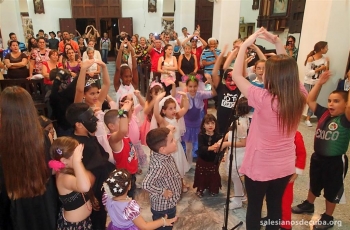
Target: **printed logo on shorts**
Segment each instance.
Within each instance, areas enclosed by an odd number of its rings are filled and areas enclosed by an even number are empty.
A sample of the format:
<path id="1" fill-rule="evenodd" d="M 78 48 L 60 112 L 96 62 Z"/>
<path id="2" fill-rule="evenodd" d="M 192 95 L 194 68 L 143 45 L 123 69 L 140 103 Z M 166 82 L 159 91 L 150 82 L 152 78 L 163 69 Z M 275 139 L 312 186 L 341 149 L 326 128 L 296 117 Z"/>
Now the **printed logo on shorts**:
<path id="1" fill-rule="evenodd" d="M 337 129 L 338 128 L 338 124 L 334 122 L 331 122 L 328 127 L 329 130 L 333 131 Z"/>

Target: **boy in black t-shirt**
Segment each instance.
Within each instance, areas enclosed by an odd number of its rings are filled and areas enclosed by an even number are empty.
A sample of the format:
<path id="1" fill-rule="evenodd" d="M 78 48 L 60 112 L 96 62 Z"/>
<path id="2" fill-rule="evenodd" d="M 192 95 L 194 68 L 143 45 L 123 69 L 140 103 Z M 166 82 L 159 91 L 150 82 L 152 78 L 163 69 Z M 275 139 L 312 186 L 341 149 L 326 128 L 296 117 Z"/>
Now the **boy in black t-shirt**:
<path id="1" fill-rule="evenodd" d="M 100 207 L 98 211 L 92 210 L 91 218 L 93 229 L 105 229 L 107 214 L 106 210 L 102 207 L 102 198 L 103 192 L 101 189 L 103 182 L 107 179 L 109 175 L 115 168 L 114 164 L 110 163 L 108 160 L 109 155 L 99 143 L 97 139 L 93 134 L 97 129 L 97 120 L 92 109 L 86 103 L 74 103 L 67 108 L 66 117 L 68 121 L 74 128 L 74 134 L 71 136 L 84 145 L 83 157 L 82 161 L 86 169 L 90 171 L 94 175 L 95 179 L 92 189 L 99 203 Z"/>
<path id="2" fill-rule="evenodd" d="M 230 122 L 230 117 L 232 113 L 233 108 L 240 95 L 240 91 L 233 81 L 232 82 L 231 70 L 225 71 L 224 75 L 225 85 L 218 74 L 222 60 L 223 54 L 225 54 L 227 48 L 226 46 L 219 56 L 217 61 L 215 63 L 212 73 L 212 78 L 213 86 L 216 90 L 218 99 L 217 114 L 217 118 L 218 122 L 219 132 L 221 135 L 225 135 L 229 126 Z"/>
<path id="3" fill-rule="evenodd" d="M 343 181 L 346 175 L 348 168 L 348 159 L 346 155 L 350 139 L 350 93 L 343 91 L 333 91 L 328 98 L 328 108 L 324 108 L 316 102 L 319 93 L 324 83 L 326 83 L 330 76 L 329 71 L 325 71 L 321 76 L 310 92 L 307 101 L 310 108 L 318 118 L 318 125 L 315 133 L 314 150 L 315 151 L 311 157 L 310 168 L 310 186 L 307 198 L 304 202 L 291 208 L 294 214 L 310 213 L 314 213 L 314 200 L 320 195 L 322 188 L 324 191 L 324 196 L 326 199 L 326 211 L 321 215 L 321 219 L 314 225 L 313 229 L 324 229 L 333 228 L 334 224 L 333 214 L 336 204 L 344 202 L 344 185 Z"/>

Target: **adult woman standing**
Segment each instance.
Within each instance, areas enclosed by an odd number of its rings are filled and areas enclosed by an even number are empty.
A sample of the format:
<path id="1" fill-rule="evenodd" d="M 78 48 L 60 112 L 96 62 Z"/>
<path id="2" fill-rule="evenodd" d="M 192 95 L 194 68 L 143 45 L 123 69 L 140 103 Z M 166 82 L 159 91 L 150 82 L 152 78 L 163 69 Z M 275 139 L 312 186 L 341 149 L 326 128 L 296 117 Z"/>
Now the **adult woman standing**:
<path id="1" fill-rule="evenodd" d="M 0 229 L 23 229 L 28 230 L 45 229 L 52 230 L 56 229 L 56 222 L 58 211 L 58 196 L 55 184 L 47 163 L 50 158 L 49 153 L 50 141 L 47 134 L 43 130 L 38 119 L 37 112 L 30 94 L 21 87 L 14 86 L 5 88 L 1 94 L 0 99 L 0 109 L 1 113 L 0 128 L 0 221 Z"/>
<path id="2" fill-rule="evenodd" d="M 191 53 L 191 49 L 192 47 L 191 43 L 186 43 L 184 47 L 184 54 L 182 54 L 179 56 L 178 63 L 178 70 L 182 77 L 183 76 L 192 73 L 196 73 L 198 69 L 197 58 L 194 54 Z"/>
<path id="3" fill-rule="evenodd" d="M 175 71 L 178 70 L 177 61 L 175 56 L 173 56 L 173 48 L 171 44 L 167 44 L 164 48 L 164 56 L 159 58 L 158 63 L 158 72 L 162 73 L 161 74 L 161 77 L 160 82 L 162 83 L 167 95 L 170 95 L 170 92 L 172 88 L 173 84 L 176 80 Z"/>
<path id="4" fill-rule="evenodd" d="M 45 39 L 42 37 L 37 39 L 38 48 L 32 50 L 31 55 L 30 65 L 29 72 L 29 78 L 36 74 L 42 74 L 43 62 L 45 61 L 49 61 L 49 53 L 50 49 L 47 49 L 46 46 Z"/>
<path id="5" fill-rule="evenodd" d="M 321 41 L 316 43 L 313 50 L 308 54 L 304 64 L 306 66 L 305 71 L 304 85 L 307 91 L 310 92 L 312 88 L 315 84 L 319 77 L 323 72 L 324 71 L 329 69 L 329 61 L 328 57 L 323 56 L 328 52 L 328 47 L 327 42 L 323 41 Z M 305 123 L 308 127 L 312 127 L 312 125 L 310 121 L 310 118 L 313 114 L 312 110 L 308 107 L 307 116 L 305 122 Z"/>
<path id="6" fill-rule="evenodd" d="M 269 218 L 272 224 L 268 225 L 266 229 L 279 229 L 279 224 L 273 225 L 281 219 L 282 211 L 281 205 L 283 193 L 288 182 L 295 179 L 295 151 L 294 138 L 306 101 L 307 92 L 299 80 L 297 64 L 295 60 L 291 57 L 287 56 L 283 45 L 278 36 L 270 33 L 263 28 L 261 28 L 248 38 L 240 47 L 232 73 L 232 79 L 244 96 L 247 97 L 249 105 L 254 107 L 256 116 L 252 119 L 247 140 L 246 150 L 240 172 L 245 175 L 245 184 L 249 201 L 246 218 L 247 230 L 253 230 L 260 229 L 261 211 L 263 200 L 266 195 L 267 208 Z M 264 81 L 265 88 L 263 89 L 253 85 L 244 78 L 243 69 L 246 49 L 259 37 L 260 37 L 276 45 L 277 55 L 270 57 L 266 62 Z M 260 130 L 264 130 L 266 134 L 262 138 Z"/>
<path id="7" fill-rule="evenodd" d="M 204 48 L 207 46 L 207 42 L 198 35 L 192 34 L 194 35 L 190 35 L 183 41 L 182 45 L 184 48 L 188 41 L 190 41 L 192 45 L 192 49 L 191 53 L 195 55 L 197 59 L 197 65 L 199 70 L 200 68 L 200 58 Z M 202 45 L 199 46 L 197 45 L 199 41 L 200 41 Z"/>
<path id="8" fill-rule="evenodd" d="M 28 61 L 28 59 L 26 55 L 19 50 L 18 42 L 16 41 L 11 41 L 10 44 L 10 50 L 12 51 L 5 56 L 4 62 L 8 70 L 7 73 L 7 78 L 12 79 L 21 79 L 26 78 L 29 76 L 29 72 L 27 67 Z"/>

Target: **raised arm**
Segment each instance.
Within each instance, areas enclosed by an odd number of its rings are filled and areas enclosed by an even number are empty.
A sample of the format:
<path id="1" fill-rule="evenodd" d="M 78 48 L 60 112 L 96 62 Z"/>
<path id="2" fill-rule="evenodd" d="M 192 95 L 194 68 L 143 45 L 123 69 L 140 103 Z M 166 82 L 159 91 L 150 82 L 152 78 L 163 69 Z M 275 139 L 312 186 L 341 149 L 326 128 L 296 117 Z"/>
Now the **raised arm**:
<path id="1" fill-rule="evenodd" d="M 183 107 L 177 112 L 177 117 L 178 119 L 184 116 L 187 112 L 189 108 L 189 99 L 186 93 L 182 92 L 177 92 L 182 95 L 181 99 L 181 103 Z"/>
<path id="2" fill-rule="evenodd" d="M 181 45 L 182 45 L 183 49 L 185 46 L 185 44 L 189 42 L 192 37 L 194 37 L 194 35 L 190 35 L 186 37 L 184 41 L 183 41 Z"/>
<path id="3" fill-rule="evenodd" d="M 164 119 L 160 114 L 160 112 L 159 103 L 164 96 L 165 96 L 166 92 L 161 92 L 163 93 L 158 94 L 154 102 L 154 106 L 153 113 L 157 122 L 159 125 L 163 124 L 165 120 Z"/>
<path id="4" fill-rule="evenodd" d="M 132 102 L 128 100 L 125 100 L 121 109 L 127 111 L 128 111 L 128 117 L 122 117 L 124 116 L 119 117 L 119 128 L 117 132 L 113 132 L 110 137 L 109 139 L 109 143 L 111 147 L 112 150 L 116 152 L 119 151 L 120 151 L 122 144 L 121 146 L 121 141 L 126 135 L 127 137 L 129 124 L 129 119 L 132 115 L 130 111 L 132 104 Z M 107 124 L 110 125 L 112 124 Z"/>
<path id="5" fill-rule="evenodd" d="M 98 100 L 102 108 L 102 105 L 106 97 L 107 97 L 110 86 L 110 78 L 109 76 L 107 67 L 105 63 L 100 60 L 95 60 L 95 61 L 102 70 L 102 77 L 103 83 L 101 87 L 100 94 L 99 92 Z"/>
<path id="6" fill-rule="evenodd" d="M 143 109 L 145 106 L 145 101 L 143 97 L 141 95 L 139 90 L 135 90 L 134 93 L 134 94 L 137 98 L 139 102 L 139 103 Z"/>
<path id="7" fill-rule="evenodd" d="M 309 107 L 313 112 L 315 111 L 317 106 L 317 102 L 316 102 L 320 91 L 323 85 L 323 84 L 327 82 L 331 75 L 332 74 L 328 71 L 324 71 L 320 76 L 319 79 L 315 84 L 312 89 L 309 93 L 307 99 L 307 103 Z M 350 117 L 349 115 L 348 120 Z"/>
<path id="8" fill-rule="evenodd" d="M 118 51 L 116 62 L 116 69 L 114 77 L 114 88 L 116 92 L 117 92 L 120 86 L 120 69 L 122 57 L 122 55 L 124 47 L 123 43 L 122 43 Z"/>
<path id="9" fill-rule="evenodd" d="M 203 49 L 208 45 L 206 41 L 199 36 L 198 35 L 198 39 L 201 41 Z"/>
<path id="10" fill-rule="evenodd" d="M 234 48 L 234 50 L 228 53 L 227 57 L 223 66 L 223 69 L 226 70 L 230 65 L 232 61 L 236 59 L 239 49 L 240 48 Z"/>
<path id="11" fill-rule="evenodd" d="M 96 61 L 92 60 L 87 60 L 81 63 L 81 67 L 77 82 L 75 95 L 74 102 L 75 103 L 80 103 L 83 101 L 84 95 L 85 80 L 87 69 Z"/>
<path id="12" fill-rule="evenodd" d="M 252 49 L 257 53 L 260 60 L 266 60 L 266 57 L 262 52 L 259 47 L 254 44 L 253 44 L 249 47 Z"/>
<path id="13" fill-rule="evenodd" d="M 226 52 L 228 47 L 228 45 L 225 45 L 222 51 L 219 56 L 217 61 L 215 62 L 212 73 L 212 79 L 213 85 L 215 88 L 215 89 L 219 86 L 221 79 L 219 75 L 218 74 L 220 68 L 220 64 L 222 61 L 223 56 Z"/>
<path id="14" fill-rule="evenodd" d="M 138 83 L 139 78 L 138 75 L 137 65 L 137 61 L 135 53 L 134 48 L 133 49 L 129 41 L 126 43 L 128 44 L 128 48 L 131 54 L 132 62 L 132 83 L 135 89 L 137 89 L 139 88 Z"/>

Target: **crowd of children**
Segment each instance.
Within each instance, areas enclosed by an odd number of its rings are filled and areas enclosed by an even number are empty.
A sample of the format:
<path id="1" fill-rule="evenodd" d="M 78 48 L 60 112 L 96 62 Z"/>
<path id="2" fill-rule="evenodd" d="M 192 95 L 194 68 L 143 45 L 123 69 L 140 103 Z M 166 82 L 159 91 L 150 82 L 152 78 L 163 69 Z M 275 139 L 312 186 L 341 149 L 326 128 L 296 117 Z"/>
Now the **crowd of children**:
<path id="1" fill-rule="evenodd" d="M 221 188 L 220 163 L 225 160 L 227 172 L 232 158 L 232 180 L 234 187 L 234 195 L 230 200 L 229 209 L 240 208 L 248 198 L 247 219 L 247 229 L 260 229 L 262 203 L 266 195 L 267 206 L 266 229 L 292 229 L 290 224 L 272 225 L 275 221 L 291 222 L 291 207 L 293 199 L 293 182 L 305 167 L 306 152 L 302 137 L 297 128 L 306 101 L 319 120 L 315 136 L 315 152 L 311 158 L 309 195 L 303 203 L 292 208 L 294 214 L 314 212 L 314 200 L 324 188 L 327 209 L 322 215 L 320 224 L 315 225 L 313 229 L 326 229 L 330 227 L 335 206 L 342 201 L 344 176 L 347 172 L 348 162 L 346 154 L 350 137 L 350 119 L 349 94 L 343 91 L 333 91 L 328 100 L 328 110 L 315 102 L 322 86 L 331 76 L 327 70 L 319 76 L 308 97 L 305 88 L 299 81 L 295 59 L 287 56 L 279 38 L 261 28 L 245 41 L 236 42 L 233 54 L 228 56 L 231 69 L 226 70 L 221 78 L 219 74 L 220 65 L 227 47 L 214 56 L 216 60 L 212 70 L 212 76 L 206 75 L 206 82 L 212 90 L 206 91 L 199 88 L 203 77 L 193 72 L 181 78 L 186 83 L 185 92 L 175 89 L 175 77 L 169 72 L 176 64 L 171 45 L 166 45 L 166 54 L 163 59 L 159 59 L 158 68 L 164 72 L 160 79 L 150 82 L 145 100 L 138 90 L 138 76 L 135 54 L 129 42 L 124 41 L 118 53 L 114 82 L 116 101 L 109 97 L 110 79 L 105 62 L 94 58 L 91 50 L 86 51 L 89 58 L 81 63 L 73 103 L 66 108 L 65 118 L 74 131 L 70 137 L 64 136 L 56 137 L 51 120 L 44 117 L 39 119 L 43 132 L 50 137 L 51 142 L 49 167 L 53 169 L 61 208 L 57 210 L 57 229 L 105 229 L 107 212 L 111 219 L 107 230 L 132 229 L 171 229 L 176 220 L 176 207 L 182 194 L 189 190 L 189 181 L 184 182 L 185 175 L 193 165 L 193 143 L 198 142 L 197 156 L 193 186 L 199 199 L 206 195 L 216 196 Z M 248 48 L 257 49 L 254 42 L 258 37 L 276 45 L 277 54 L 267 60 L 263 58 L 255 63 L 255 80 L 246 80 L 246 62 L 252 60 L 245 55 Z M 142 168 L 148 168 L 141 187 L 149 193 L 153 222 L 146 222 L 140 214 L 140 207 L 135 198 L 137 175 L 142 173 Z M 217 118 L 212 114 L 204 114 L 204 100 L 217 96 Z M 59 92 L 64 91 L 67 83 L 55 72 L 54 80 Z M 0 112 L 6 111 L 6 94 L 17 93 L 4 90 L 0 98 Z M 121 60 L 124 49 L 131 53 L 131 63 L 122 65 Z M 149 163 L 142 145 L 147 145 L 151 151 Z M 23 195 L 11 187 L 12 198 Z M 0 141 L 7 134 L 1 128 Z M 8 187 L 10 178 L 6 176 L 4 181 Z M 260 130 L 264 130 L 268 133 L 262 138 Z M 4 164 L 10 159 L 3 157 Z M 13 151 L 8 148 L 0 150 Z M 262 52 L 257 51 L 260 58 Z M 101 71 L 102 85 L 99 75 Z"/>

